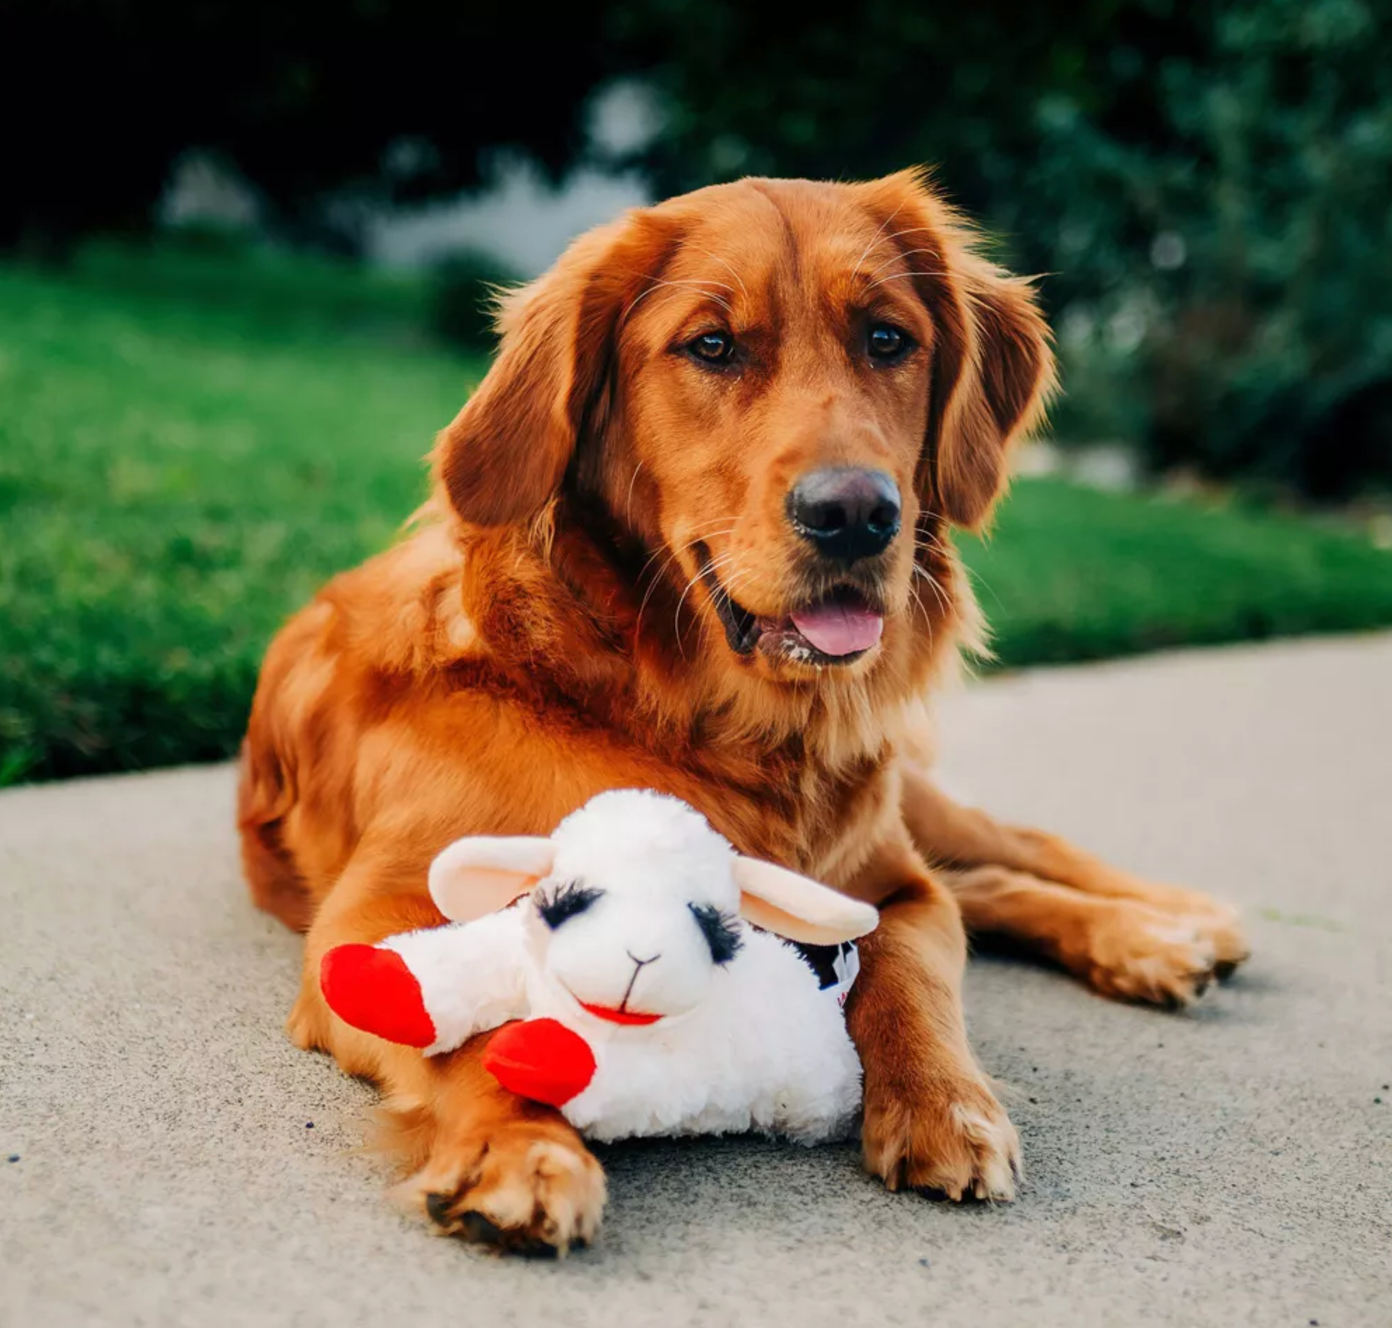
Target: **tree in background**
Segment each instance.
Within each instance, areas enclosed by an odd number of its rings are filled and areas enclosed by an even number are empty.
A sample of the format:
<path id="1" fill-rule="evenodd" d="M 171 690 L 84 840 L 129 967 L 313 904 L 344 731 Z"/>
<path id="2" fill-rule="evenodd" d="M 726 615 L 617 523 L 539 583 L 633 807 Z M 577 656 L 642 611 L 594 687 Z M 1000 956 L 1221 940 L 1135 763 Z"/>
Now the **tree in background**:
<path id="1" fill-rule="evenodd" d="M 5 126 L 5 186 L 0 191 L 0 245 L 60 255 L 73 238 L 93 231 L 146 230 L 176 158 L 189 146 L 212 150 L 251 181 L 283 231 L 326 234 L 325 198 L 362 188 L 384 204 L 450 194 L 479 183 L 484 149 L 522 147 L 555 174 L 564 169 L 583 144 L 581 112 L 588 94 L 609 71 L 594 18 L 581 6 L 557 6 L 542 18 L 528 5 L 442 3 L 424 0 L 0 0 L 0 120 Z"/>

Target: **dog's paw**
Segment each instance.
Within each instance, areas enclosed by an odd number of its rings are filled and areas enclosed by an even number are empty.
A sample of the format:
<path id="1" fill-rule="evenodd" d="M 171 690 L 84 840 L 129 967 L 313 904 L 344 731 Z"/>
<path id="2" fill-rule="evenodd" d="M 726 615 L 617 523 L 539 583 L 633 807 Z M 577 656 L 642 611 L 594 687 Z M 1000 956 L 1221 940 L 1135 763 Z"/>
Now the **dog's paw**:
<path id="1" fill-rule="evenodd" d="M 1206 905 L 1205 909 L 1184 916 L 1184 921 L 1191 921 L 1212 946 L 1215 954 L 1214 975 L 1220 981 L 1227 980 L 1251 954 L 1237 910 L 1199 896 Z"/>
<path id="2" fill-rule="evenodd" d="M 329 1044 L 329 1018 L 326 1009 L 316 992 L 309 994 L 302 992 L 297 998 L 285 1023 L 285 1031 L 291 1042 L 301 1050 L 311 1051 L 327 1049 Z"/>
<path id="3" fill-rule="evenodd" d="M 507 1252 L 533 1256 L 563 1255 L 572 1247 L 588 1244 L 598 1231 L 606 1199 L 606 1183 L 601 1166 L 568 1127 L 559 1128 L 548 1122 L 521 1120 L 494 1125 L 489 1133 L 477 1132 L 437 1141 L 425 1166 L 396 1188 L 397 1200 L 426 1214 L 439 1234 L 459 1237 Z"/>
<path id="4" fill-rule="evenodd" d="M 1098 908 L 1088 929 L 1086 953 L 1077 966 L 1094 990 L 1114 998 L 1181 1009 L 1202 996 L 1215 979 L 1230 972 L 1247 955 L 1238 930 L 1223 930 L 1205 915 L 1171 915 L 1128 901 L 1114 900 Z"/>
<path id="5" fill-rule="evenodd" d="M 955 1201 L 969 1200 L 1012 1201 L 1022 1170 L 1018 1133 L 979 1071 L 956 1076 L 927 1073 L 882 1086 L 866 1081 L 862 1151 L 866 1168 L 880 1177 L 890 1190 L 909 1189 Z"/>
<path id="6" fill-rule="evenodd" d="M 1193 929 L 1214 951 L 1214 976 L 1221 981 L 1230 976 L 1250 955 L 1239 913 L 1235 908 L 1201 892 L 1174 886 L 1147 884 L 1147 896 L 1135 902 L 1168 918 L 1174 925 Z"/>

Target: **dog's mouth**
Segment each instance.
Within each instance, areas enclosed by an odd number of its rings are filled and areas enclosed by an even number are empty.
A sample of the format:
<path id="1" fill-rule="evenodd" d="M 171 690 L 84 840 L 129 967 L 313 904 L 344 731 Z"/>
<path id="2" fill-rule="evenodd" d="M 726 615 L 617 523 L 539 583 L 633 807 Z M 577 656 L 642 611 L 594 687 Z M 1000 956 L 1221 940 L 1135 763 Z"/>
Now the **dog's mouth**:
<path id="1" fill-rule="evenodd" d="M 711 569 L 709 555 L 702 545 L 698 550 L 704 568 L 702 577 L 723 627 L 730 648 L 738 655 L 749 656 L 756 650 L 770 657 L 818 665 L 845 665 L 863 657 L 878 644 L 884 628 L 884 612 L 858 587 L 841 585 L 781 618 L 757 615 L 734 600 Z"/>

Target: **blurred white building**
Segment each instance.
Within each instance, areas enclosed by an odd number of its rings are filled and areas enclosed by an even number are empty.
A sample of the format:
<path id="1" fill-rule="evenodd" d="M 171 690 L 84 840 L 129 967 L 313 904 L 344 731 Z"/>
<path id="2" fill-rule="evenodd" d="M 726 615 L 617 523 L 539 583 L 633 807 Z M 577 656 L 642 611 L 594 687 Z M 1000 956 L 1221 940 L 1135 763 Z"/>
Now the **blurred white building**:
<path id="1" fill-rule="evenodd" d="M 548 266 L 574 236 L 632 207 L 651 202 L 651 194 L 637 174 L 606 169 L 605 164 L 645 146 L 658 126 L 658 110 L 644 87 L 626 82 L 612 85 L 596 96 L 589 110 L 589 155 L 595 163 L 573 171 L 559 190 L 550 186 L 534 163 L 519 154 L 499 154 L 490 164 L 490 182 L 486 190 L 464 197 L 374 219 L 367 228 L 367 251 L 376 261 L 396 266 L 420 266 L 458 248 L 474 248 L 496 256 L 521 276 L 533 276 Z"/>
<path id="2" fill-rule="evenodd" d="M 492 255 L 523 278 L 545 269 L 575 235 L 630 208 L 652 201 L 639 175 L 616 169 L 610 164 L 644 145 L 656 130 L 659 115 L 652 98 L 641 85 L 620 82 L 598 93 L 589 110 L 587 161 L 572 171 L 559 188 L 551 186 L 533 161 L 517 153 L 498 153 L 485 165 L 486 187 L 476 192 L 414 208 L 377 211 L 355 203 L 351 205 L 367 259 L 395 267 L 423 267 L 456 250 L 473 249 Z M 179 160 L 160 206 L 160 219 L 167 225 L 212 223 L 238 229 L 256 229 L 263 215 L 254 189 L 211 155 L 192 149 Z"/>

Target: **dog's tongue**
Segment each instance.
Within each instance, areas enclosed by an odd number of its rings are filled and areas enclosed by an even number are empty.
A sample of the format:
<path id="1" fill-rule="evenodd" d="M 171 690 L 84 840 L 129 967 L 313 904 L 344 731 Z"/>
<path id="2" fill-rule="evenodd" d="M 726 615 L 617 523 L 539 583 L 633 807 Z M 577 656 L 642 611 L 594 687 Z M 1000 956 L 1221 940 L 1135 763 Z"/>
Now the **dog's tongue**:
<path id="1" fill-rule="evenodd" d="M 842 657 L 869 649 L 879 641 L 883 628 L 883 616 L 864 605 L 831 601 L 790 615 L 791 621 L 801 635 L 814 647 L 827 656 Z"/>

